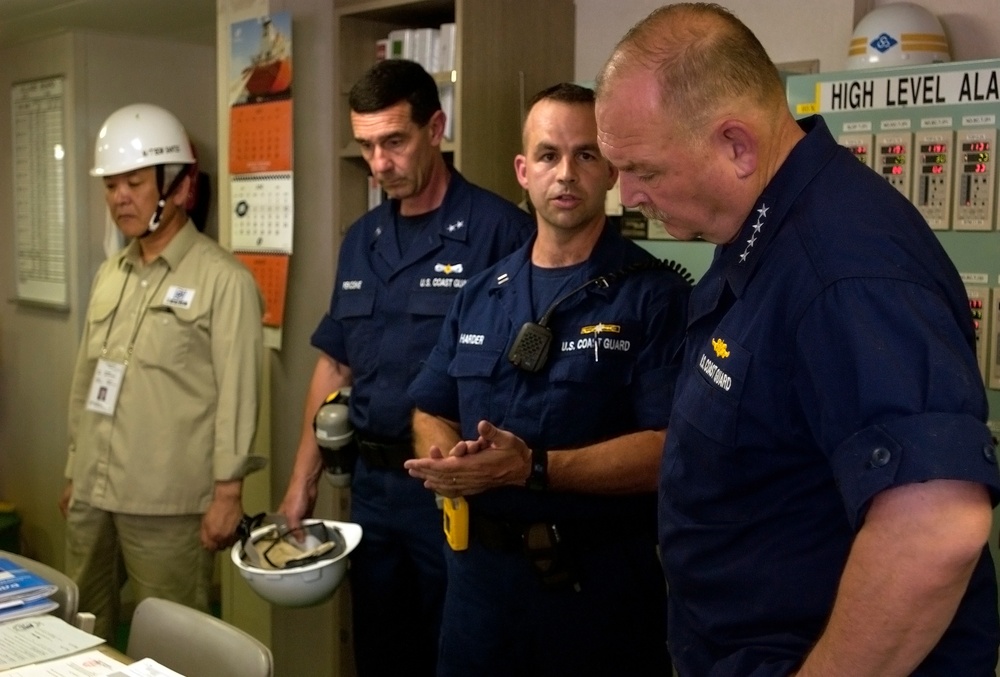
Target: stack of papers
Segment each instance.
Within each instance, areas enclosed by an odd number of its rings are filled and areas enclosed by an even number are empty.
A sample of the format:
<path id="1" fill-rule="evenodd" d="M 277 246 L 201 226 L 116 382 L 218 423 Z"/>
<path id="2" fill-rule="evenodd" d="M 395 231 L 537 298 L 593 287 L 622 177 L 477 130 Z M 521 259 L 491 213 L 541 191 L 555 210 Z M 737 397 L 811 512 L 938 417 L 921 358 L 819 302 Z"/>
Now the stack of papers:
<path id="1" fill-rule="evenodd" d="M 35 615 L 47 613 L 58 608 L 58 603 L 48 598 L 58 590 L 56 585 L 18 565 L 6 558 L 0 558 L 0 622 Z"/>
<path id="2" fill-rule="evenodd" d="M 33 618 L 27 618 L 0 623 L 0 672 L 3 677 L 182 677 L 184 676 L 148 658 L 129 664 L 122 662 L 132 660 L 114 651 L 95 648 L 105 643 L 103 639 L 85 632 L 54 616 L 43 615 Z"/>
<path id="3" fill-rule="evenodd" d="M 184 677 L 149 658 L 127 665 L 97 650 L 93 650 L 64 658 L 22 668 L 3 673 L 5 677 Z"/>
<path id="4" fill-rule="evenodd" d="M 69 675 L 76 677 L 92 677 L 112 675 L 125 667 L 123 663 L 97 650 L 91 650 L 85 652 L 66 657 L 14 669 L 3 673 L 4 677 L 46 677 Z"/>
<path id="5" fill-rule="evenodd" d="M 0 672 L 6 670 L 66 656 L 101 645 L 105 640 L 81 630 L 55 616 L 43 615 L 32 618 L 26 618 L 0 623 Z"/>

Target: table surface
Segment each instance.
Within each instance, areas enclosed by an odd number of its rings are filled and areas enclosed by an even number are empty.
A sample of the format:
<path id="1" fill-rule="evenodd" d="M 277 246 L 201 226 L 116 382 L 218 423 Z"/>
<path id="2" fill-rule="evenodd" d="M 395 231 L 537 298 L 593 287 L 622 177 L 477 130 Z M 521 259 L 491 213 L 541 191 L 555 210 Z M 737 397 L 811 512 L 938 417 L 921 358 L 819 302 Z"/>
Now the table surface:
<path id="1" fill-rule="evenodd" d="M 94 648 L 95 649 L 120 662 L 126 664 L 131 664 L 136 661 L 109 644 L 106 643 Z"/>

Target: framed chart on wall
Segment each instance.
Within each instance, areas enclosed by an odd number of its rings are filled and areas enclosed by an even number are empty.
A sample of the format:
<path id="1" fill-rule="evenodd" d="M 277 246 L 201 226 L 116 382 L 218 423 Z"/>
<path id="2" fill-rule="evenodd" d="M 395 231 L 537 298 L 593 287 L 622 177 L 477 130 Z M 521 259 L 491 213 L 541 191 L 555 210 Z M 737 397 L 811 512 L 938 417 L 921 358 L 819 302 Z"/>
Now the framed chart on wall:
<path id="1" fill-rule="evenodd" d="M 14 178 L 13 185 L 13 198 L 15 225 L 15 241 L 16 301 L 61 309 L 68 309 L 67 233 L 65 134 L 63 77 L 52 77 L 13 85 L 11 94 L 12 108 Z"/>

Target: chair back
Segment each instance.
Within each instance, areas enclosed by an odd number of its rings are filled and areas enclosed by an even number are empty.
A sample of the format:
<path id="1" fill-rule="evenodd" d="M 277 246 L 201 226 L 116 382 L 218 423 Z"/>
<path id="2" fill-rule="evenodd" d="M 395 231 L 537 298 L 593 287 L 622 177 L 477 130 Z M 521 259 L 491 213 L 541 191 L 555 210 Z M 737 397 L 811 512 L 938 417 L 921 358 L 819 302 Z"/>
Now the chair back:
<path id="1" fill-rule="evenodd" d="M 49 598 L 59 603 L 59 608 L 50 613 L 69 623 L 76 624 L 79 601 L 79 589 L 75 582 L 67 575 L 51 566 L 24 556 L 0 550 L 0 558 L 5 558 L 26 570 L 36 574 L 58 587 L 57 591 Z"/>
<path id="2" fill-rule="evenodd" d="M 139 602 L 132 618 L 126 654 L 133 659 L 151 658 L 166 667 L 189 677 L 273 677 L 273 657 L 269 648 L 248 633 L 211 615 L 174 602 L 158 598 L 146 598 Z"/>

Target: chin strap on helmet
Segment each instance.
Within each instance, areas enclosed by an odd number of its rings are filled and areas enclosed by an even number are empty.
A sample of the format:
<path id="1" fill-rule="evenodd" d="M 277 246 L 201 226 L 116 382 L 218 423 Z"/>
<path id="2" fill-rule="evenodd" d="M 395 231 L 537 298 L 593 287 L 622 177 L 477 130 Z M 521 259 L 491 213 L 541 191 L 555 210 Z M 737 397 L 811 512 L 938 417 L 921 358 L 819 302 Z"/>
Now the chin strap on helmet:
<path id="1" fill-rule="evenodd" d="M 188 168 L 184 167 L 174 178 L 166 190 L 162 189 L 165 178 L 165 165 L 160 164 L 155 167 L 157 184 L 158 189 L 160 192 L 160 197 L 157 203 L 157 207 L 151 218 L 146 231 L 141 237 L 147 236 L 153 233 L 159 228 L 164 208 L 169 197 L 173 193 L 188 174 Z"/>

